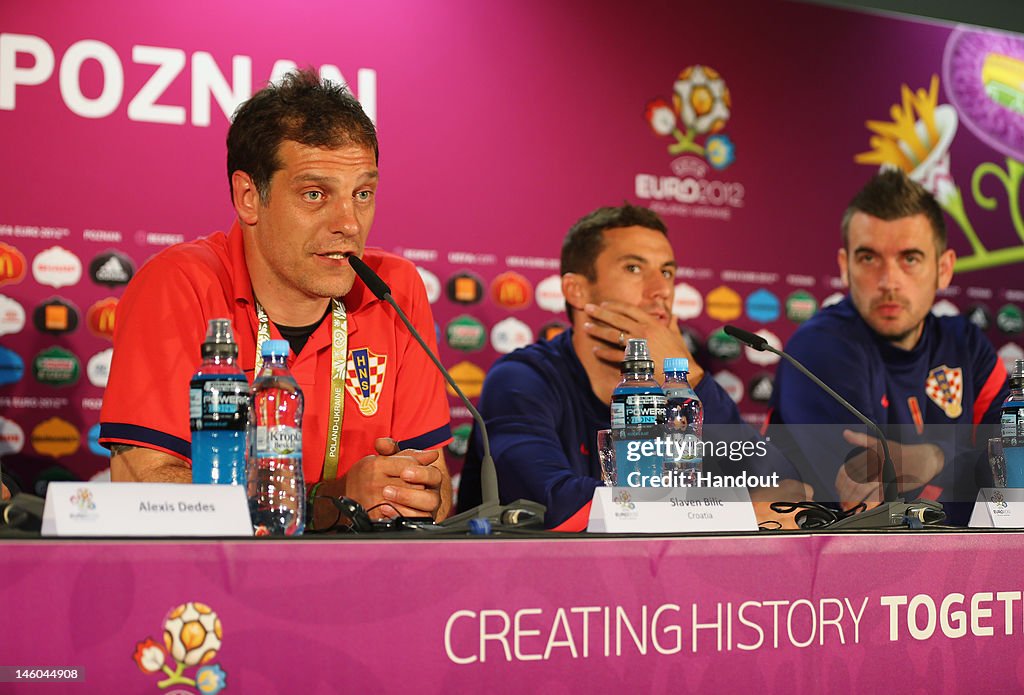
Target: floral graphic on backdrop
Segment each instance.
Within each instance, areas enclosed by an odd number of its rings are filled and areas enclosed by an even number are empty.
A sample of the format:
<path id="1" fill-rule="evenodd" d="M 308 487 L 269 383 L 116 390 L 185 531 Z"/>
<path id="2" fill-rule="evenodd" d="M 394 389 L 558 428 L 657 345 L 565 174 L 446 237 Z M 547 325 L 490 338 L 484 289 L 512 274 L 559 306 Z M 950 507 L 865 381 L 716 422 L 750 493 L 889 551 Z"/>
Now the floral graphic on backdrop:
<path id="1" fill-rule="evenodd" d="M 162 645 L 150 636 L 136 644 L 133 658 L 143 673 L 168 676 L 155 684 L 162 690 L 174 685 L 191 686 L 204 695 L 214 695 L 226 687 L 226 672 L 217 664 L 211 663 L 221 646 L 223 635 L 221 621 L 208 605 L 197 602 L 189 602 L 171 609 L 164 621 Z M 189 677 L 185 670 L 198 667 L 193 677 Z"/>
<path id="2" fill-rule="evenodd" d="M 983 162 L 974 169 L 970 182 L 970 194 L 977 205 L 985 211 L 997 211 L 1000 201 L 982 191 L 982 183 L 991 176 L 1006 192 L 1006 205 L 1012 225 L 1020 240 L 1020 244 L 992 250 L 983 243 L 966 212 L 963 194 L 950 172 L 950 147 L 955 136 L 964 107 L 938 103 L 939 75 L 933 75 L 927 89 L 912 90 L 907 84 L 901 85 L 901 101 L 890 108 L 891 121 L 870 120 L 865 123 L 872 134 L 868 140 L 872 150 L 858 154 L 853 158 L 859 163 L 901 169 L 935 196 L 940 205 L 956 222 L 970 246 L 970 254 L 957 259 L 956 270 L 961 272 L 995 267 L 1024 261 L 1024 225 L 1020 205 L 1021 183 L 1024 178 L 1024 165 L 1011 155 L 1016 153 L 1003 147 L 999 150 L 1007 154 L 1004 167 L 994 162 Z M 1019 101 L 1007 99 L 1006 76 L 1011 73 L 1024 77 L 1024 61 L 992 52 L 978 57 L 981 70 L 966 76 L 979 82 L 976 96 L 990 101 L 980 105 L 974 99 L 970 110 L 984 109 L 986 114 L 994 112 L 996 121 L 1012 136 L 1017 119 L 1024 123 L 1024 93 Z M 975 134 L 981 135 L 976 124 L 968 120 Z M 1019 51 L 1024 56 L 1024 42 L 1020 42 Z M 953 92 L 964 89 L 960 84 Z M 951 67 L 947 64 L 947 77 Z"/>
<path id="3" fill-rule="evenodd" d="M 731 115 L 731 97 L 728 87 L 718 72 L 709 66 L 695 65 L 686 68 L 680 73 L 673 87 L 671 100 L 659 97 L 648 102 L 645 111 L 646 119 L 655 133 L 660 136 L 671 137 L 673 141 L 667 148 L 669 153 L 673 155 L 692 153 L 704 158 L 713 168 L 723 170 L 735 161 L 734 145 L 728 135 L 722 133 Z"/>

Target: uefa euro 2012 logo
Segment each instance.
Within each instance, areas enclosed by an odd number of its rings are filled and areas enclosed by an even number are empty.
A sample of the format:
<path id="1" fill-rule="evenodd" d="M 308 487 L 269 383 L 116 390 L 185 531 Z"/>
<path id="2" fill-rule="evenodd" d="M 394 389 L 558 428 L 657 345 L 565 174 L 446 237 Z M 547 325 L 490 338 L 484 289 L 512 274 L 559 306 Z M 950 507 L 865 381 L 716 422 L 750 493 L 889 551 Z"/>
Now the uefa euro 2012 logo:
<path id="1" fill-rule="evenodd" d="M 613 497 L 613 501 L 623 509 L 629 511 L 636 509 L 636 505 L 632 501 L 629 491 L 625 490 L 618 490 Z"/>
<path id="2" fill-rule="evenodd" d="M 190 686 L 205 695 L 214 695 L 226 687 L 226 673 L 219 665 L 211 663 L 222 644 L 222 624 L 216 613 L 207 605 L 197 602 L 189 602 L 171 609 L 163 622 L 163 645 L 148 637 L 137 644 L 133 658 L 144 673 L 157 675 L 162 674 L 168 676 L 156 684 L 162 691 L 174 685 Z M 186 676 L 186 669 L 199 666 L 194 678 Z M 188 689 L 173 692 L 193 693 Z"/>
<path id="3" fill-rule="evenodd" d="M 91 491 L 86 488 L 79 488 L 75 495 L 71 496 L 70 500 L 73 505 L 83 512 L 91 511 L 96 509 L 96 505 Z"/>
<path id="4" fill-rule="evenodd" d="M 648 102 L 646 106 L 646 117 L 651 127 L 657 135 L 671 137 L 674 142 L 668 146 L 668 152 L 673 155 L 692 153 L 704 158 L 714 169 L 723 170 L 735 161 L 734 145 L 728 135 L 722 133 L 731 115 L 731 97 L 728 87 L 718 72 L 709 66 L 694 65 L 686 68 L 680 73 L 673 86 L 671 101 L 659 97 Z M 703 145 L 698 139 L 703 137 Z"/>

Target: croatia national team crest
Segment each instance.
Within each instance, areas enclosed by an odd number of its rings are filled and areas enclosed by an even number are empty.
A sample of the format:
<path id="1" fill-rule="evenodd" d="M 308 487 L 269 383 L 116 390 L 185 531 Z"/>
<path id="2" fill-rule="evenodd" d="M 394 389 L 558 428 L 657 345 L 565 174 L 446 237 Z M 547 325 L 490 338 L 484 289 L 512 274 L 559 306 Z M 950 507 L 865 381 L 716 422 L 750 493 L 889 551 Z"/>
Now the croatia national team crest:
<path id="1" fill-rule="evenodd" d="M 935 404 L 942 408 L 947 417 L 954 419 L 959 417 L 963 411 L 962 407 L 963 385 L 961 368 L 953 368 L 943 365 L 931 370 L 926 381 L 926 393 Z"/>
<path id="2" fill-rule="evenodd" d="M 369 417 L 375 414 L 378 409 L 378 401 L 385 377 L 387 355 L 378 355 L 365 348 L 350 351 L 348 360 L 345 386 L 347 391 L 357 403 L 362 414 Z"/>

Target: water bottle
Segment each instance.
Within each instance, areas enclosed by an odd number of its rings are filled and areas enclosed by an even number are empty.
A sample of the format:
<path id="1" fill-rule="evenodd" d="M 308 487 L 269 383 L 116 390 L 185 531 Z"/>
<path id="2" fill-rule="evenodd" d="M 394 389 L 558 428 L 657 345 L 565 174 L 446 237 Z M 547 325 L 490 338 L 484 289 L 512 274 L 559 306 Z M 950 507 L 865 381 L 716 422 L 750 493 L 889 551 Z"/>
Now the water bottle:
<path id="1" fill-rule="evenodd" d="M 190 414 L 192 473 L 192 483 L 245 485 L 246 432 L 249 414 L 250 394 L 248 381 L 236 362 L 238 347 L 234 340 L 229 319 L 210 319 L 206 337 L 201 346 L 202 363 L 190 380 Z"/>
<path id="2" fill-rule="evenodd" d="M 687 358 L 665 358 L 664 363 L 665 378 L 663 386 L 667 402 L 666 409 L 665 438 L 666 454 L 664 461 L 664 472 L 671 475 L 674 486 L 693 486 L 697 484 L 697 476 L 702 470 L 702 449 L 703 405 L 688 381 L 689 362 Z"/>
<path id="3" fill-rule="evenodd" d="M 303 413 L 303 395 L 286 364 L 290 344 L 283 340 L 268 340 L 263 343 L 261 354 L 265 364 L 252 385 L 252 405 L 249 422 L 249 455 L 247 463 L 247 489 L 250 513 L 255 535 L 297 535 L 303 533 L 305 518 L 305 488 L 302 464 L 302 445 L 301 424 Z"/>
<path id="4" fill-rule="evenodd" d="M 658 440 L 665 421 L 666 399 L 662 388 L 654 378 L 654 363 L 650 357 L 646 340 L 630 338 L 627 344 L 621 369 L 622 379 L 613 391 L 611 406 L 611 425 L 616 455 L 617 480 L 620 486 L 642 487 L 653 486 L 651 480 L 662 475 L 663 456 L 658 454 Z"/>
<path id="5" fill-rule="evenodd" d="M 1016 360 L 1013 372 L 1010 376 L 1010 392 L 1002 407 L 1001 414 L 1001 436 L 1005 461 L 1007 487 L 1024 487 L 1024 360 Z"/>

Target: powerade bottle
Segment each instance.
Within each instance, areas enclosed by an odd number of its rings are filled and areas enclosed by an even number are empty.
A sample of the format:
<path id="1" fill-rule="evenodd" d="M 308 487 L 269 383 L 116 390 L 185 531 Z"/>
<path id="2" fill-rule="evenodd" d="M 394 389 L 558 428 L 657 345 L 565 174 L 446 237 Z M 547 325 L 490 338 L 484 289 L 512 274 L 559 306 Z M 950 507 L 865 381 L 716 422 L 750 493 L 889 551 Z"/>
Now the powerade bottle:
<path id="1" fill-rule="evenodd" d="M 666 401 L 664 392 L 654 377 L 654 364 L 650 357 L 646 340 L 630 338 L 627 344 L 621 370 L 623 377 L 613 392 L 611 406 L 611 426 L 616 456 L 617 481 L 620 486 L 643 487 L 652 486 L 651 479 L 662 475 L 662 456 L 658 454 L 658 439 L 665 423 Z"/>
<path id="2" fill-rule="evenodd" d="M 665 376 L 663 387 L 667 402 L 665 433 L 666 455 L 664 459 L 665 473 L 672 475 L 674 486 L 696 486 L 697 476 L 702 471 L 702 453 L 701 442 L 703 422 L 703 405 L 688 381 L 689 362 L 687 358 L 666 358 L 663 363 Z"/>
<path id="3" fill-rule="evenodd" d="M 1002 407 L 1001 414 L 1001 436 L 1005 461 L 1007 487 L 1024 487 L 1024 360 L 1016 360 L 1013 372 L 1010 376 L 1010 392 Z"/>
<path id="4" fill-rule="evenodd" d="M 249 455 L 247 463 L 247 490 L 251 518 L 255 535 L 297 535 L 303 533 L 305 518 L 305 488 L 302 464 L 302 437 L 303 395 L 286 364 L 290 344 L 283 340 L 266 340 L 262 347 L 263 367 L 252 386 L 252 406 L 249 422 Z"/>
<path id="5" fill-rule="evenodd" d="M 202 363 L 190 380 L 190 414 L 192 473 L 192 483 L 245 485 L 246 435 L 251 397 L 248 381 L 236 362 L 238 347 L 234 340 L 229 319 L 210 319 L 208 326 L 208 332 L 201 346 Z"/>

